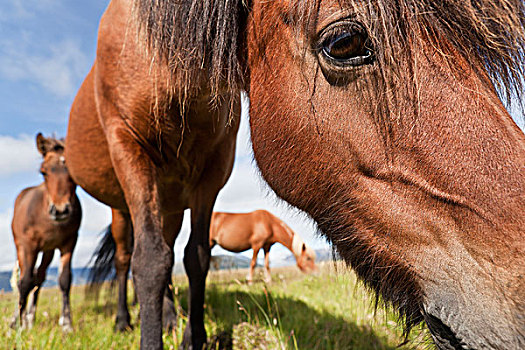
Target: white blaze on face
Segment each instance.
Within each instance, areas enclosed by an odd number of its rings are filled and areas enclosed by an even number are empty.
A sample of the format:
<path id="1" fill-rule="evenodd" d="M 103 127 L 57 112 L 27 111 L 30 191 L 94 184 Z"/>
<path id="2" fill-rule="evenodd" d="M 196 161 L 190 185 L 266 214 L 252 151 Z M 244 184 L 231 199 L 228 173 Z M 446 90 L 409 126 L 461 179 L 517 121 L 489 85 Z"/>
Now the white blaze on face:
<path id="1" fill-rule="evenodd" d="M 304 243 L 300 237 L 296 234 L 293 235 L 292 244 L 292 251 L 294 255 L 296 258 L 297 259 L 302 256 L 301 255 L 302 251 L 302 247 Z"/>

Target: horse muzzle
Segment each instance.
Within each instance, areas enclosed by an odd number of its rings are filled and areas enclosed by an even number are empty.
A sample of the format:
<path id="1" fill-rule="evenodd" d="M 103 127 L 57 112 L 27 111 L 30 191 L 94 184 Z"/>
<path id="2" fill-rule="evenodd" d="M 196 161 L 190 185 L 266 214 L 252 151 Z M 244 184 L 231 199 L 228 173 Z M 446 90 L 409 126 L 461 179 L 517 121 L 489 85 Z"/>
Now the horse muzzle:
<path id="1" fill-rule="evenodd" d="M 72 211 L 72 207 L 70 203 L 69 202 L 58 205 L 51 203 L 49 206 L 49 214 L 50 218 L 54 221 L 61 222 L 67 220 L 70 216 Z"/>
<path id="2" fill-rule="evenodd" d="M 525 345 L 525 330 L 518 324 L 518 320 L 502 310 L 506 309 L 503 304 L 498 310 L 494 310 L 492 305 L 468 305 L 470 300 L 477 300 L 481 298 L 473 293 L 467 296 L 449 295 L 435 304 L 431 302 L 424 305 L 422 312 L 423 316 L 435 343 L 440 350 L 508 349 L 513 350 L 523 349 Z"/>

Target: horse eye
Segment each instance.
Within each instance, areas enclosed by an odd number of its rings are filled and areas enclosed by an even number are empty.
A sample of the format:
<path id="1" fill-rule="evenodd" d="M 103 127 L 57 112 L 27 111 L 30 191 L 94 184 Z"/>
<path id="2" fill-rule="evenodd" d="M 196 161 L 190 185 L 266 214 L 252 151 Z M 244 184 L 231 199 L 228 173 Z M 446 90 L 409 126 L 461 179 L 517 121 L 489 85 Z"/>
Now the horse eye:
<path id="1" fill-rule="evenodd" d="M 339 67 L 355 67 L 373 63 L 374 57 L 367 33 L 362 26 L 352 22 L 346 21 L 330 26 L 321 33 L 320 40 L 319 50 L 324 59 L 330 64 Z"/>

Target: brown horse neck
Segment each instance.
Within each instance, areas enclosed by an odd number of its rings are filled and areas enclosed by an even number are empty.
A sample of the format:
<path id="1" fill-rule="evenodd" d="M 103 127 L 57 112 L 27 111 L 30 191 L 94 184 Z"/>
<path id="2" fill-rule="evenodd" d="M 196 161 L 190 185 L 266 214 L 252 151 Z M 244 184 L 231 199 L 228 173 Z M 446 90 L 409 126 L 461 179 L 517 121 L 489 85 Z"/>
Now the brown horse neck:
<path id="1" fill-rule="evenodd" d="M 299 238 L 292 229 L 285 223 L 279 219 L 274 217 L 273 240 L 280 243 L 290 250 L 297 258 L 297 250 L 294 246 L 294 242 Z"/>

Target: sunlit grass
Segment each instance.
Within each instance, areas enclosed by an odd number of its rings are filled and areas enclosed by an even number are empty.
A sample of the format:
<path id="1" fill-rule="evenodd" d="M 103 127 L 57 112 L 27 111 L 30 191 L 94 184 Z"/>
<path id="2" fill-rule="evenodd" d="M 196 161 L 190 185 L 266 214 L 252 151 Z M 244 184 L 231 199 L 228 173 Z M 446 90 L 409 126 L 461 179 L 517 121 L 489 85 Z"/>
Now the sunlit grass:
<path id="1" fill-rule="evenodd" d="M 236 349 L 317 349 L 321 350 L 342 349 L 394 349 L 403 342 L 402 333 L 393 316 L 380 310 L 374 312 L 370 296 L 363 288 L 356 283 L 354 275 L 330 263 L 322 265 L 319 275 L 310 276 L 301 274 L 295 267 L 274 269 L 272 283 L 267 285 L 261 282 L 250 286 L 243 282 L 246 271 L 223 271 L 210 273 L 206 295 L 206 326 L 211 349 L 231 348 Z M 116 293 L 105 290 L 98 300 L 86 299 L 83 286 L 72 289 L 72 314 L 75 331 L 65 335 L 57 325 L 61 307 L 61 298 L 57 288 L 43 290 L 38 307 L 35 325 L 31 331 L 11 330 L 8 324 L 16 306 L 16 294 L 0 294 L 0 348 L 5 349 L 133 349 L 139 348 L 140 332 L 138 324 L 138 306 L 131 306 L 130 309 L 134 330 L 123 334 L 112 332 L 116 308 Z M 184 276 L 175 276 L 175 295 L 178 302 L 179 319 L 175 331 L 164 333 L 165 349 L 176 349 L 181 340 L 187 318 L 187 283 Z M 411 341 L 399 349 L 427 349 L 426 332 L 418 327 L 411 336 Z"/>

